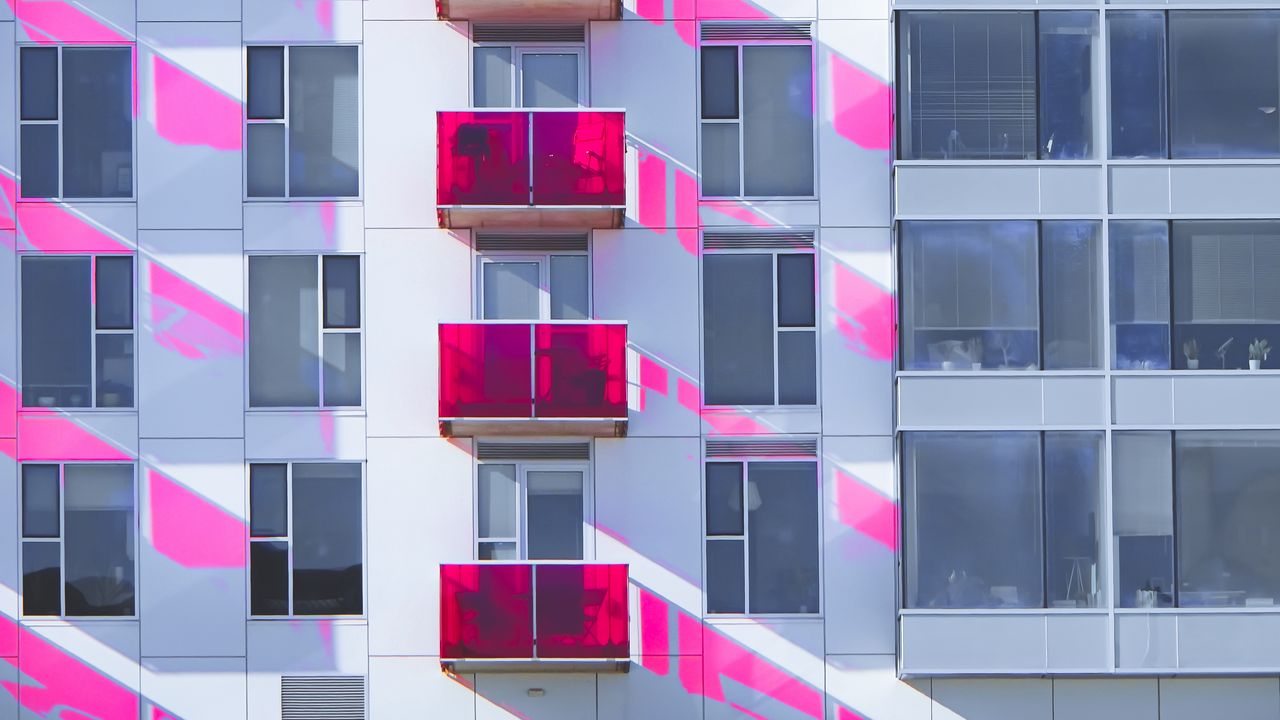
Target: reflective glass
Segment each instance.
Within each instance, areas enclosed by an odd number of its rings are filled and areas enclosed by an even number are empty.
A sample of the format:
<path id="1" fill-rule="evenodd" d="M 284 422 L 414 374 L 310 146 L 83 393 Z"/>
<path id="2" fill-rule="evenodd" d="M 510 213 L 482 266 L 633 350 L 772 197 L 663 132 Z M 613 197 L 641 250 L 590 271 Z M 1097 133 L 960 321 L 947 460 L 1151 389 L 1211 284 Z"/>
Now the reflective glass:
<path id="1" fill-rule="evenodd" d="M 289 51 L 289 184 L 291 197 L 356 196 L 359 191 L 359 101 L 357 48 L 348 46 L 292 47 Z"/>
<path id="2" fill-rule="evenodd" d="M 1103 432 L 1047 432 L 1044 437 L 1046 567 L 1048 607 L 1099 607 L 1106 604 L 1102 591 L 1103 568 L 1100 564 L 1101 532 L 1103 525 L 1100 502 L 1103 455 Z"/>
<path id="3" fill-rule="evenodd" d="M 708 539 L 706 543 L 706 600 L 708 613 L 746 613 L 745 586 L 745 542 L 741 540 Z"/>
<path id="4" fill-rule="evenodd" d="M 57 465 L 32 465 L 22 465 L 22 537 L 27 538 L 56 538 L 60 536 L 59 477 L 59 469 Z"/>
<path id="5" fill-rule="evenodd" d="M 249 383 L 250 405 L 256 407 L 287 406 L 317 406 L 319 402 L 319 320 L 316 258 L 312 256 L 251 256 L 249 260 Z"/>
<path id="6" fill-rule="evenodd" d="M 814 117 L 812 46 L 795 46 L 747 45 L 743 49 L 743 76 L 742 107 L 744 195 L 757 197 L 780 196 L 811 196 L 814 192 Z"/>
<path id="7" fill-rule="evenodd" d="M 744 517 L 742 501 L 743 487 L 743 463 L 708 462 L 705 467 L 706 479 L 706 532 L 708 536 L 727 535 L 732 536 L 744 534 Z"/>
<path id="8" fill-rule="evenodd" d="M 285 125 L 276 123 L 254 123 L 247 126 L 247 193 L 249 197 L 283 197 L 285 193 Z"/>
<path id="9" fill-rule="evenodd" d="M 133 76 L 132 47 L 100 48 L 64 47 L 62 51 L 64 89 L 62 104 L 62 141 L 63 196 L 72 198 L 129 197 L 133 195 Z"/>
<path id="10" fill-rule="evenodd" d="M 99 334 L 96 338 L 96 397 L 98 407 L 134 407 L 134 337 L 132 333 L 118 334 Z"/>
<path id="11" fill-rule="evenodd" d="M 255 463 L 250 466 L 250 536 L 255 537 L 282 537 L 288 535 L 287 465 L 281 464 L 269 464 Z"/>
<path id="12" fill-rule="evenodd" d="M 783 405 L 813 405 L 817 403 L 817 360 L 816 333 L 812 331 L 778 332 L 778 404 Z"/>
<path id="13" fill-rule="evenodd" d="M 749 557 L 749 610 L 753 613 L 817 613 L 819 609 L 818 475 L 816 462 L 753 462 L 748 464 L 747 494 Z"/>
<path id="14" fill-rule="evenodd" d="M 566 255 L 550 257 L 550 289 L 551 319 L 585 319 L 589 317 L 589 269 L 588 260 L 585 255 Z"/>
<path id="15" fill-rule="evenodd" d="M 474 108 L 508 108 L 514 106 L 512 95 L 512 50 L 508 47 L 492 47 L 480 46 L 474 48 L 473 87 Z"/>
<path id="16" fill-rule="evenodd" d="M 583 559 L 583 475 L 577 471 L 530 471 L 526 473 L 527 489 L 526 510 L 527 558 L 531 560 L 546 559 Z"/>
<path id="17" fill-rule="evenodd" d="M 1115 432 L 1113 436 L 1112 500 L 1116 569 L 1116 594 L 1118 607 L 1171 607 L 1174 602 L 1173 468 L 1169 432 Z"/>
<path id="18" fill-rule="evenodd" d="M 1163 11 L 1113 11 L 1107 13 L 1109 40 L 1110 70 L 1109 74 L 1111 135 L 1111 156 L 1115 158 L 1166 158 L 1168 153 L 1167 145 L 1165 15 Z"/>
<path id="19" fill-rule="evenodd" d="M 493 320 L 506 319 L 537 319 L 540 313 L 539 266 L 537 262 L 487 262 L 482 264 L 483 304 L 484 318 Z"/>
<path id="20" fill-rule="evenodd" d="M 326 333 L 323 337 L 323 369 L 324 405 L 329 407 L 350 406 L 359 406 L 361 402 L 361 335 L 357 333 Z"/>
<path id="21" fill-rule="evenodd" d="M 61 542 L 22 542 L 22 613 L 28 616 L 56 616 L 61 614 Z"/>
<path id="22" fill-rule="evenodd" d="M 524 53 L 522 59 L 521 106 L 531 108 L 561 108 L 578 106 L 578 55 L 571 53 Z"/>
<path id="23" fill-rule="evenodd" d="M 516 467 L 512 465 L 486 463 L 478 466 L 478 490 L 477 494 L 478 516 L 478 538 L 515 538 L 517 534 L 516 518 L 517 512 L 518 485 L 516 478 Z"/>
<path id="24" fill-rule="evenodd" d="M 1044 301 L 1042 324 L 1045 369 L 1093 369 L 1102 367 L 1101 223 L 1089 221 L 1046 221 L 1041 224 L 1042 249 L 1041 290 Z"/>
<path id="25" fill-rule="evenodd" d="M 133 481 L 133 467 L 129 465 L 69 465 L 64 468 L 64 497 L 65 527 L 64 532 L 66 615 L 107 616 L 133 615 L 135 611 L 135 554 L 136 548 Z"/>
<path id="26" fill-rule="evenodd" d="M 22 47 L 20 51 L 20 93 L 20 120 L 56 120 L 58 116 L 59 90 L 58 69 L 58 49 L 54 47 Z"/>
<path id="27" fill-rule="evenodd" d="M 363 503 L 360 464 L 299 463 L 293 465 L 292 526 L 293 573 L 293 613 L 297 615 L 363 614 Z"/>
<path id="28" fill-rule="evenodd" d="M 96 260 L 95 284 L 97 289 L 94 298 L 96 314 L 96 328 L 101 329 L 131 329 L 133 325 L 133 258 L 129 256 L 98 256 Z"/>
<path id="29" fill-rule="evenodd" d="M 1080 159 L 1095 157 L 1093 138 L 1094 110 L 1092 81 L 1095 66 L 1098 13 L 1091 11 L 1065 11 L 1039 13 L 1040 141 L 1040 157 L 1050 159 Z"/>
<path id="30" fill-rule="evenodd" d="M 702 175 L 702 195 L 708 197 L 736 196 L 740 194 L 739 135 L 740 126 L 735 123 L 703 123 L 702 129 L 701 165 Z"/>
<path id="31" fill-rule="evenodd" d="M 701 118 L 706 119 L 737 119 L 739 115 L 738 56 L 738 46 L 703 46 L 701 50 Z"/>
<path id="32" fill-rule="evenodd" d="M 279 46 L 269 47 L 252 47 L 247 47 L 248 89 L 248 99 L 247 116 L 251 119 L 284 119 L 284 48 Z"/>
<path id="33" fill-rule="evenodd" d="M 815 323 L 815 277 L 814 254 L 779 254 L 777 258 L 778 294 L 778 326 L 783 327 L 813 327 Z"/>
<path id="34" fill-rule="evenodd" d="M 23 257 L 21 264 L 22 301 L 21 306 L 22 331 L 21 340 L 23 405 L 27 407 L 87 407 L 91 405 L 92 331 L 90 259 L 83 257 L 42 257 Z"/>
<path id="35" fill-rule="evenodd" d="M 710 254 L 703 257 L 704 391 L 707 405 L 770 405 L 774 403 L 774 324 L 773 258 L 763 254 Z"/>
<path id="36" fill-rule="evenodd" d="M 25 198 L 49 198 L 58 196 L 58 126 L 54 124 L 22 124 L 20 133 L 21 173 L 21 196 Z"/>
<path id="37" fill-rule="evenodd" d="M 1170 337 L 1169 232 L 1168 223 L 1161 221 L 1111 221 L 1109 225 L 1112 342 L 1114 353 L 1113 368 L 1118 369 L 1168 369 L 1170 365 Z M 1206 359 L 1213 358 L 1216 351 L 1231 349 L 1205 346 Z"/>
<path id="38" fill-rule="evenodd" d="M 288 543 L 280 541 L 257 541 L 250 544 L 250 596 L 251 615 L 289 615 L 288 596 Z"/>
<path id="39" fill-rule="evenodd" d="M 324 319 L 326 328 L 359 328 L 361 323 L 360 296 L 360 260 L 358 256 L 324 256 L 322 260 L 324 284 Z"/>

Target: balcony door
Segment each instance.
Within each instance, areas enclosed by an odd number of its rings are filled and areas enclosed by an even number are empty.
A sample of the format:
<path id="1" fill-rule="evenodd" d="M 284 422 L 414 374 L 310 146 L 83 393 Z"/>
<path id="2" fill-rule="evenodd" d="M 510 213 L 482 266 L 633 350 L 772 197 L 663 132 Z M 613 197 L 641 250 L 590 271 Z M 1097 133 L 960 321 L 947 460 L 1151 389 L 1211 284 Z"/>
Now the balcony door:
<path id="1" fill-rule="evenodd" d="M 486 45 L 477 45 L 474 50 L 474 74 L 473 99 L 475 107 L 503 108 L 512 107 L 537 108 L 564 108 L 585 107 L 585 50 L 580 47 L 555 47 L 539 45 Z"/>
<path id="2" fill-rule="evenodd" d="M 587 475 L 585 466 L 539 463 L 482 463 L 477 470 L 477 558 L 481 560 L 583 560 L 589 556 L 588 534 L 584 532 L 589 506 Z"/>
<path id="3" fill-rule="evenodd" d="M 556 253 L 541 255 L 511 255 L 499 254 L 481 257 L 479 272 L 479 316 L 486 320 L 576 320 L 590 318 L 589 263 L 586 253 L 563 254 Z"/>

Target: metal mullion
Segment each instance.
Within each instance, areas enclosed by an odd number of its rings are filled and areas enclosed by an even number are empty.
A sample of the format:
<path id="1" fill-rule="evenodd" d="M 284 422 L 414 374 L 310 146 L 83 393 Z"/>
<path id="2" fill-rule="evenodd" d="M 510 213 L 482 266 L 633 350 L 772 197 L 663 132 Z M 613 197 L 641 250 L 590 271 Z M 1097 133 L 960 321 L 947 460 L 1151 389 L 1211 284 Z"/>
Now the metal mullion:
<path id="1" fill-rule="evenodd" d="M 282 50 L 282 75 L 281 80 L 282 86 L 283 106 L 282 119 L 280 124 L 284 125 L 283 141 L 284 153 L 283 161 L 284 179 L 283 198 L 291 198 L 290 155 L 290 116 L 291 110 L 289 78 L 290 74 L 290 58 L 292 46 L 283 45 Z"/>
<path id="2" fill-rule="evenodd" d="M 97 326 L 96 311 L 97 299 L 96 286 L 98 267 L 98 255 L 89 255 L 90 278 L 89 279 L 91 300 L 88 306 L 90 333 L 90 373 L 89 403 L 87 407 L 96 409 L 98 405 L 97 391 L 98 387 L 97 366 L 97 339 L 99 331 Z"/>
<path id="3" fill-rule="evenodd" d="M 749 492 L 750 484 L 749 479 L 750 463 L 742 460 L 739 464 L 742 468 L 742 499 L 741 506 L 743 531 L 741 537 L 743 553 L 743 599 L 744 615 L 750 616 L 751 612 L 750 591 L 751 584 L 750 579 L 750 557 L 749 536 L 750 532 L 749 499 Z"/>
<path id="4" fill-rule="evenodd" d="M 57 161 L 56 159 L 57 195 L 58 200 L 63 198 L 63 122 L 64 116 L 63 99 L 66 89 L 66 83 L 63 74 L 64 65 L 63 58 L 64 47 L 59 45 L 57 55 L 57 67 L 56 74 L 58 85 L 57 99 L 58 103 L 57 122 L 58 126 Z"/>
<path id="5" fill-rule="evenodd" d="M 317 368 L 317 389 L 320 408 L 328 407 L 325 396 L 324 387 L 325 371 L 324 364 L 324 342 L 327 328 L 326 324 L 324 303 L 327 279 L 324 270 L 324 254 L 316 254 L 316 260 L 317 294 L 316 298 L 318 327 Z"/>
<path id="6" fill-rule="evenodd" d="M 293 463 L 286 463 L 286 487 L 287 491 L 286 502 L 286 536 L 285 540 L 287 552 L 287 591 L 286 596 L 287 604 L 285 616 L 294 616 L 294 552 L 294 545 L 292 541 L 293 525 Z"/>
<path id="7" fill-rule="evenodd" d="M 771 260 L 771 284 L 773 288 L 771 301 L 773 317 L 773 406 L 780 406 L 780 328 L 779 323 L 780 285 L 778 277 L 779 260 L 778 260 L 779 252 L 769 252 Z"/>
<path id="8" fill-rule="evenodd" d="M 58 538 L 59 542 L 59 602 L 58 617 L 66 617 L 66 612 L 65 596 L 66 592 L 66 545 L 65 541 L 66 531 L 65 500 L 66 495 L 65 480 L 65 464 L 58 463 L 58 482 L 59 498 L 58 502 L 59 528 Z"/>
<path id="9" fill-rule="evenodd" d="M 516 531 L 517 559 L 527 561 L 527 515 L 527 481 L 526 466 L 522 463 L 514 463 L 517 483 L 517 520 Z"/>
<path id="10" fill-rule="evenodd" d="M 739 152 L 738 159 L 738 197 L 745 197 L 745 141 L 744 104 L 745 87 L 744 64 L 745 45 L 735 45 L 736 49 L 738 82 L 737 102 L 738 148 Z M 775 378 L 775 402 L 776 400 L 776 376 Z"/>

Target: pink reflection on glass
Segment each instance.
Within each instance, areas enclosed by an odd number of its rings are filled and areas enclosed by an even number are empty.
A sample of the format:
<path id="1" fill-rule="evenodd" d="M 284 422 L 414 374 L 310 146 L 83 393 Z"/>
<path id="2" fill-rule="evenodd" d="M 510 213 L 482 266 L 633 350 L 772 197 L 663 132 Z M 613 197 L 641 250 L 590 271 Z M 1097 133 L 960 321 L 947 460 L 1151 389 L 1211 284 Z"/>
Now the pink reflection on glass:
<path id="1" fill-rule="evenodd" d="M 243 315 L 205 290 L 154 262 L 149 262 L 149 287 L 151 294 L 151 321 L 156 342 L 191 359 L 199 359 L 217 356 L 239 355 L 243 354 L 244 334 Z"/>
<path id="2" fill-rule="evenodd" d="M 533 205 L 621 205 L 625 204 L 624 135 L 624 114 L 620 112 L 540 112 L 532 114 L 533 136 Z"/>
<path id="3" fill-rule="evenodd" d="M 140 709 L 138 694 L 124 687 L 32 631 L 17 627 L 22 654 L 17 658 L 6 657 L 2 660 L 17 668 L 21 677 L 18 682 L 0 681 L 0 685 L 18 700 L 22 707 L 38 716 L 47 718 L 107 720 L 138 720 Z M 0 616 L 0 627 L 8 632 L 17 625 L 11 620 Z"/>
<path id="4" fill-rule="evenodd" d="M 895 321 L 895 304 L 892 294 L 858 272 L 837 261 L 834 266 L 836 328 L 854 351 L 871 359 L 886 362 L 892 361 L 896 344 Z"/>
<path id="5" fill-rule="evenodd" d="M 534 416 L 548 418 L 625 418 L 627 413 L 626 402 L 626 326 L 618 324 L 537 324 L 535 328 L 536 394 Z"/>
<path id="6" fill-rule="evenodd" d="M 133 457 L 56 411 L 50 410 L 25 410 L 19 413 L 17 435 L 20 461 L 132 461 Z"/>
<path id="7" fill-rule="evenodd" d="M 629 649 L 627 601 L 627 567 L 623 565 L 594 565 L 549 564 L 535 566 L 535 619 L 536 649 L 538 658 L 571 659 L 596 659 L 627 658 Z"/>
<path id="8" fill-rule="evenodd" d="M 834 128 L 839 135 L 868 150 L 890 150 L 893 132 L 893 105 L 890 85 L 840 55 L 832 53 L 830 57 L 831 84 L 834 113 Z"/>
<path id="9" fill-rule="evenodd" d="M 529 205 L 529 112 L 438 112 L 437 116 L 439 149 L 437 205 Z"/>
<path id="10" fill-rule="evenodd" d="M 225 510 L 152 468 L 148 473 L 150 528 L 151 543 L 160 553 L 186 568 L 239 568 L 245 565 L 245 523 Z"/>
<path id="11" fill-rule="evenodd" d="M 176 145 L 205 146 L 218 150 L 240 150 L 242 145 L 241 104 L 188 71 L 157 55 L 153 57 L 153 68 L 155 115 L 155 125 L 158 135 Z"/>
<path id="12" fill-rule="evenodd" d="M 440 378 L 439 417 L 504 418 L 527 418 L 533 416 L 532 368 L 531 342 L 532 326 L 525 324 L 440 324 L 439 329 L 440 353 Z"/>
<path id="13" fill-rule="evenodd" d="M 838 517 L 841 523 L 875 541 L 890 551 L 896 551 L 898 543 L 898 530 L 897 526 L 898 508 L 894 501 L 884 496 L 855 477 L 837 468 L 835 475 L 835 495 Z"/>
<path id="14" fill-rule="evenodd" d="M 17 212 L 17 223 L 25 244 L 38 251 L 52 253 L 127 253 L 133 251 L 130 247 L 104 230 L 97 227 L 85 218 L 58 204 L 36 202 L 19 204 Z"/>
<path id="15" fill-rule="evenodd" d="M 532 565 L 471 564 L 467 565 L 441 565 L 441 657 L 446 659 L 533 658 Z"/>

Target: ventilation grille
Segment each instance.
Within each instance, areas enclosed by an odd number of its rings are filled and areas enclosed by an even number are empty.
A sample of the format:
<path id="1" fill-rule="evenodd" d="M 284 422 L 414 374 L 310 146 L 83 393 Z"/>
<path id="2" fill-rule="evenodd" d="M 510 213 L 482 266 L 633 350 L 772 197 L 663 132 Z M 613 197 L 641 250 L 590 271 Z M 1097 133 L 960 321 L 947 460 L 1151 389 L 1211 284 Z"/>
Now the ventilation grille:
<path id="1" fill-rule="evenodd" d="M 705 231 L 703 237 L 704 249 L 812 249 L 815 245 L 815 235 L 813 231 L 796 231 L 767 233 L 723 231 Z"/>
<path id="2" fill-rule="evenodd" d="M 528 252 L 567 251 L 586 252 L 588 244 L 587 236 L 578 234 L 559 235 L 517 234 L 487 234 L 476 236 L 476 250 L 483 252 L 513 251 Z"/>
<path id="3" fill-rule="evenodd" d="M 480 460 L 589 460 L 589 443 L 523 443 L 479 442 L 476 456 Z"/>
<path id="4" fill-rule="evenodd" d="M 585 27 L 581 25 L 521 25 L 499 24 L 476 24 L 473 29 L 473 42 L 508 42 L 513 43 L 538 42 L 581 43 L 585 41 Z"/>
<path id="5" fill-rule="evenodd" d="M 322 676 L 314 677 L 286 676 L 281 678 L 282 720 L 365 720 L 365 678 L 360 676 Z"/>
<path id="6" fill-rule="evenodd" d="M 817 453 L 817 438 L 786 438 L 782 439 L 707 439 L 706 444 L 706 457 L 755 456 L 792 456 L 815 457 Z"/>
<path id="7" fill-rule="evenodd" d="M 702 22 L 701 27 L 701 40 L 706 41 L 734 41 L 779 40 L 810 41 L 812 37 L 812 24 L 808 22 Z"/>

